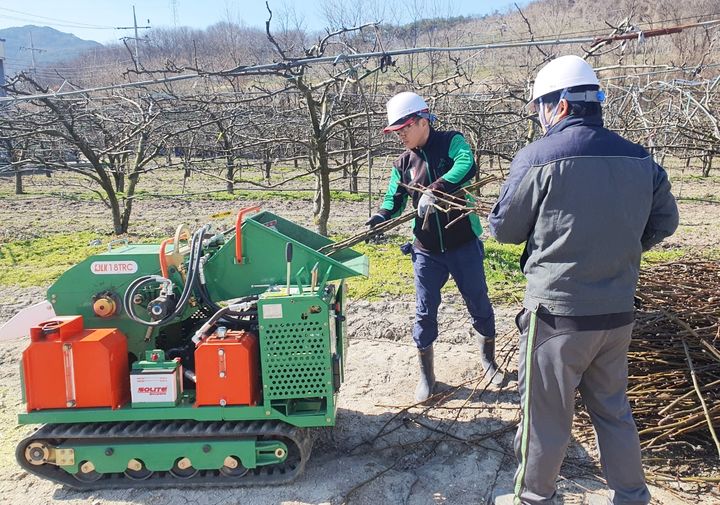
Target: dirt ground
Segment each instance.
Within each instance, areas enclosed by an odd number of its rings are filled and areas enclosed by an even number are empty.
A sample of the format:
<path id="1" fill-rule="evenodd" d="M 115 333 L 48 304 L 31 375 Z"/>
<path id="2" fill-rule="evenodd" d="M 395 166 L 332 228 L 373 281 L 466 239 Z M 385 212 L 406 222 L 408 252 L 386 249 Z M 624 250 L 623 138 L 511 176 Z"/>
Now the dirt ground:
<path id="1" fill-rule="evenodd" d="M 518 416 L 516 332 L 512 320 L 519 307 L 496 306 L 499 335 L 498 358 L 508 373 L 501 387 L 487 385 L 479 375 L 478 355 L 467 314 L 455 290 L 445 298 L 440 313 L 441 336 L 436 347 L 436 373 L 443 397 L 431 407 L 412 407 L 412 399 L 416 378 L 416 353 L 410 337 L 414 306 L 412 298 L 349 302 L 348 331 L 350 342 L 346 379 L 340 391 L 337 427 L 318 431 L 313 453 L 304 474 L 292 485 L 267 488 L 120 490 L 86 493 L 74 491 L 27 475 L 14 462 L 14 446 L 32 427 L 17 425 L 17 414 L 22 411 L 18 362 L 26 340 L 0 341 L 0 504 L 174 504 L 375 504 L 487 504 L 495 491 L 510 488 L 516 463 L 512 452 L 512 439 Z M 93 230 L 104 236 L 108 227 L 108 213 L 99 203 L 33 195 L 27 198 L 0 199 L 0 241 L 41 236 L 47 233 Z M 662 247 L 692 249 L 700 253 L 711 248 L 717 251 L 720 234 L 720 205 L 700 200 L 718 199 L 720 184 L 717 179 L 707 181 L 682 180 L 681 229 Z M 171 233 L 182 220 L 193 226 L 209 221 L 213 215 L 255 202 L 177 201 L 179 200 L 139 200 L 133 220 L 149 230 Z M 557 486 L 562 503 L 579 505 L 606 494 L 593 445 L 573 440 Z M 720 504 L 719 489 L 677 488 L 675 484 L 651 487 L 654 504 Z M 0 324 L 26 305 L 45 299 L 45 285 L 31 288 L 0 288 Z M 333 233 L 353 233 L 363 224 L 367 203 L 344 203 L 335 205 L 330 225 Z M 302 225 L 312 226 L 310 204 L 276 202 L 262 206 Z M 11 191 L 11 181 L 0 180 L 0 191 Z"/>

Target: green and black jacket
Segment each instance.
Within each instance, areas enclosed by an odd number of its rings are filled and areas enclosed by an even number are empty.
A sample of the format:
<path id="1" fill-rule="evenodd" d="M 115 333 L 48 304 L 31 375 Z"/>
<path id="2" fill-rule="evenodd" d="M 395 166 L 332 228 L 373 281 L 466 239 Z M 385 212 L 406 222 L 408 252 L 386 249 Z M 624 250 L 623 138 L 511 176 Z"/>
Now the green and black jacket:
<path id="1" fill-rule="evenodd" d="M 386 220 L 402 214 L 409 196 L 412 200 L 413 206 L 416 209 L 423 192 L 410 190 L 398 184 L 401 182 L 409 186 L 421 186 L 451 194 L 463 186 L 468 185 L 478 170 L 471 149 L 461 133 L 453 131 L 441 132 L 431 128 L 428 140 L 422 148 L 407 150 L 394 162 L 388 188 L 378 214 L 382 215 Z M 477 215 L 473 214 L 458 221 L 445 230 L 447 224 L 461 215 L 461 211 L 452 211 L 448 213 L 434 212 L 429 216 L 427 230 L 422 230 L 423 220 L 418 217 L 412 223 L 416 247 L 433 252 L 442 252 L 456 248 L 476 238 L 483 232 Z M 472 197 L 468 195 L 467 200 L 472 202 Z"/>

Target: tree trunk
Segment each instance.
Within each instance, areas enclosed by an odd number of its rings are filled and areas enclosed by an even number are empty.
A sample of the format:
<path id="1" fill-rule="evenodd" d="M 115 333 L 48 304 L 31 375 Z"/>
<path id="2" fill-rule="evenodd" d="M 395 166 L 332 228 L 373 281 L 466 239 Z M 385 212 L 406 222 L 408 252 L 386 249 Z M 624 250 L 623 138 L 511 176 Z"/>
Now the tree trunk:
<path id="1" fill-rule="evenodd" d="M 16 195 L 20 195 L 24 194 L 22 179 L 21 170 L 20 172 L 20 167 L 15 168 L 15 193 Z"/>
<path id="2" fill-rule="evenodd" d="M 270 154 L 269 151 L 265 151 L 264 156 L 263 165 L 264 163 L 264 172 L 265 178 L 267 182 L 270 182 L 270 175 L 272 163 L 270 158 Z"/>
<path id="3" fill-rule="evenodd" d="M 116 191 L 121 193 L 124 192 L 125 184 L 123 167 L 127 166 L 128 158 L 126 155 L 108 155 L 109 168 L 115 182 Z"/>
<path id="4" fill-rule="evenodd" d="M 126 232 L 127 226 L 123 226 L 124 217 L 121 211 L 119 202 L 116 193 L 111 185 L 102 185 L 108 197 L 108 203 L 111 210 L 113 222 L 113 230 L 115 235 L 120 235 Z"/>
<path id="5" fill-rule="evenodd" d="M 117 170 L 113 172 L 113 177 L 115 181 L 115 185 L 117 192 L 122 193 L 125 191 L 125 175 L 121 170 Z"/>
<path id="6" fill-rule="evenodd" d="M 350 149 L 351 143 L 349 138 L 351 133 L 347 132 L 343 141 L 343 164 L 342 175 L 343 179 L 347 179 L 349 175 L 348 161 L 348 149 Z"/>
<path id="7" fill-rule="evenodd" d="M 140 177 L 136 170 L 134 173 L 129 176 L 129 181 L 127 193 L 124 199 L 124 206 L 122 210 L 121 229 L 121 233 L 127 233 L 134 200 L 133 196 Z"/>
<path id="8" fill-rule="evenodd" d="M 141 132 L 135 155 L 132 164 L 132 171 L 129 176 L 129 180 L 127 192 L 123 198 L 123 205 L 120 223 L 120 231 L 115 234 L 127 233 L 129 226 L 129 222 L 134 200 L 134 195 L 135 189 L 140 177 L 139 171 L 142 167 L 142 163 L 145 153 L 145 147 L 147 139 L 146 132 Z M 128 168 L 128 160 L 126 157 L 125 167 Z M 118 211 L 121 205 L 118 202 Z"/>
<path id="9" fill-rule="evenodd" d="M 325 141 L 321 141 L 317 143 L 318 157 L 318 178 L 319 188 L 318 186 L 319 205 L 317 209 L 316 220 L 318 233 L 324 236 L 328 235 L 328 222 L 330 210 L 330 175 L 329 162 L 327 152 L 327 147 Z"/>
<path id="10" fill-rule="evenodd" d="M 317 227 L 318 233 L 324 236 L 328 236 L 328 224 L 330 208 L 330 181 L 329 172 L 326 170 L 320 170 L 318 176 L 319 174 L 319 211 L 316 217 Z"/>
<path id="11" fill-rule="evenodd" d="M 226 187 L 228 194 L 234 194 L 234 164 L 232 156 L 228 156 L 226 159 L 226 180 L 227 178 Z"/>
<path id="12" fill-rule="evenodd" d="M 317 216 L 320 214 L 321 204 L 321 190 L 322 184 L 321 179 L 318 171 L 315 175 L 315 191 L 313 199 L 313 215 L 317 220 Z"/>
<path id="13" fill-rule="evenodd" d="M 702 177 L 709 177 L 712 166 L 713 158 L 713 154 L 709 152 L 707 152 L 702 158 L 703 164 L 702 173 Z"/>
<path id="14" fill-rule="evenodd" d="M 351 193 L 356 194 L 358 191 L 358 183 L 357 179 L 359 170 L 358 163 L 354 155 L 356 145 L 354 136 L 351 130 L 347 130 L 347 144 L 350 150 L 350 169 L 349 167 L 350 178 L 349 189 Z"/>

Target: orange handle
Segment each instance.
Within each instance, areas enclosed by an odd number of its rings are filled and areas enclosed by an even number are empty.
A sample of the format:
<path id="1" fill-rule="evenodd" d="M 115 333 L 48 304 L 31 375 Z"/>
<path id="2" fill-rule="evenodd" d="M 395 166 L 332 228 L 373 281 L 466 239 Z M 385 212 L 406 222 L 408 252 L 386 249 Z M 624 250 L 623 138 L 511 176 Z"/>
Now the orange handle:
<path id="1" fill-rule="evenodd" d="M 177 229 L 174 237 L 164 240 L 161 244 L 159 254 L 159 258 L 162 276 L 168 278 L 169 272 L 168 263 L 179 269 L 188 251 L 182 252 L 180 249 L 180 240 L 184 237 L 186 241 L 190 239 L 190 233 L 186 225 L 182 224 Z M 173 244 L 173 252 L 169 255 L 166 253 L 167 245 L 171 243 Z"/>
<path id="2" fill-rule="evenodd" d="M 165 252 L 166 248 L 168 244 L 173 242 L 175 238 L 169 238 L 164 240 L 161 244 L 159 252 L 159 258 L 161 273 L 164 278 L 168 278 L 169 272 L 168 273 L 167 258 Z"/>
<path id="3" fill-rule="evenodd" d="M 254 206 L 241 209 L 238 213 L 236 220 L 235 229 L 235 241 L 236 239 L 235 250 L 236 261 L 239 265 L 243 263 L 242 256 L 242 238 L 241 227 L 245 217 L 248 213 L 256 212 L 260 210 L 260 206 Z"/>

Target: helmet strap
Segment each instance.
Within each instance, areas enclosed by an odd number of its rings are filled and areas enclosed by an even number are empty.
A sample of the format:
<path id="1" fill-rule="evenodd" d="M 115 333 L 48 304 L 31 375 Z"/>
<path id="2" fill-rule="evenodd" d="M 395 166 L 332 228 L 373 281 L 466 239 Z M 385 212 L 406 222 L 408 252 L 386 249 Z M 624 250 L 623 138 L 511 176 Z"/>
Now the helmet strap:
<path id="1" fill-rule="evenodd" d="M 430 113 L 426 111 L 423 111 L 416 113 L 417 118 L 418 117 L 427 119 L 430 123 L 430 124 L 434 123 L 437 119 L 435 115 Z"/>
<path id="2" fill-rule="evenodd" d="M 560 103 L 565 97 L 567 93 L 568 89 L 564 88 L 562 91 L 557 103 L 555 105 L 553 109 L 552 114 L 548 122 L 545 119 L 545 110 L 543 101 L 541 96 L 539 99 L 539 118 L 542 126 L 546 133 L 553 125 Z"/>

